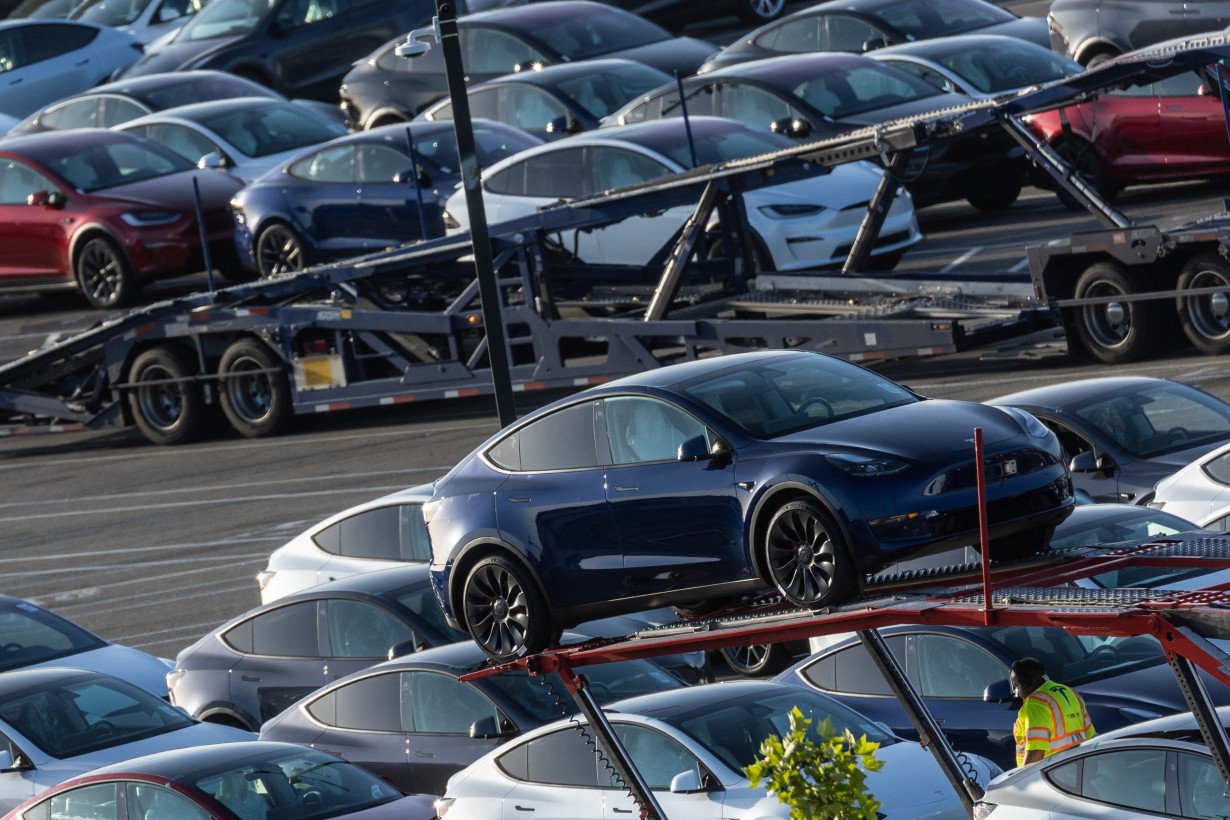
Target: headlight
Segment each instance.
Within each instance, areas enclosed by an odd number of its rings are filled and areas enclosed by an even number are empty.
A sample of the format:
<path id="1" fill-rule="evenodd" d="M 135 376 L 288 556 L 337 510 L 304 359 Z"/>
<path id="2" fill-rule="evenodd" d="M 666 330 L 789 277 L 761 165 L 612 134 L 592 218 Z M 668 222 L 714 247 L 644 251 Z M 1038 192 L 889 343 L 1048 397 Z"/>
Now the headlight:
<path id="1" fill-rule="evenodd" d="M 266 570 L 256 573 L 256 580 L 260 591 L 264 591 L 270 582 L 276 576 L 276 571 Z"/>
<path id="2" fill-rule="evenodd" d="M 173 691 L 176 686 L 182 679 L 186 673 L 186 670 L 180 669 L 177 668 L 166 674 L 166 682 L 168 691 Z"/>
<path id="3" fill-rule="evenodd" d="M 137 227 L 152 227 L 171 224 L 182 218 L 180 213 L 154 210 L 142 210 L 122 214 L 121 219 L 130 226 Z"/>
<path id="4" fill-rule="evenodd" d="M 805 217 L 818 215 L 824 211 L 824 206 L 812 204 L 776 204 L 759 206 L 758 211 L 768 217 L 774 219 L 787 219 Z"/>
<path id="5" fill-rule="evenodd" d="M 1045 438 L 1051 435 L 1051 431 L 1046 426 L 1030 413 L 1019 408 L 1011 407 L 1002 407 L 1003 410 L 1015 418 L 1019 426 L 1029 435 L 1035 438 Z"/>
<path id="6" fill-rule="evenodd" d="M 827 462 L 853 475 L 869 477 L 893 475 L 907 469 L 910 465 L 904 461 L 884 456 L 868 456 L 852 454 L 830 454 L 825 456 Z"/>

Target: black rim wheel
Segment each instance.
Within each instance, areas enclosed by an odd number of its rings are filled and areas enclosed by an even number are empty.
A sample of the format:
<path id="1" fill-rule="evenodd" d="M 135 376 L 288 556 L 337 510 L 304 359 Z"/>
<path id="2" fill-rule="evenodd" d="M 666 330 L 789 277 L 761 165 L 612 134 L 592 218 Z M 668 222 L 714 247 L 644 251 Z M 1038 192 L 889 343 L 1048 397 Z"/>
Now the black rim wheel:
<path id="1" fill-rule="evenodd" d="M 77 277 L 80 288 L 91 304 L 97 307 L 113 307 L 123 305 L 128 300 L 133 284 L 127 261 L 121 251 L 108 239 L 98 237 L 88 241 L 80 252 L 77 263 Z"/>
<path id="2" fill-rule="evenodd" d="M 786 0 L 743 0 L 740 16 L 749 22 L 764 22 L 775 19 L 782 13 Z"/>
<path id="3" fill-rule="evenodd" d="M 753 676 L 769 674 L 778 671 L 782 666 L 778 659 L 782 656 L 784 650 L 777 644 L 752 644 L 747 646 L 727 647 L 720 650 L 723 659 L 735 673 L 745 676 Z"/>
<path id="4" fill-rule="evenodd" d="M 770 579 L 786 599 L 800 607 L 810 607 L 834 602 L 846 596 L 848 569 L 845 565 L 847 559 L 840 535 L 821 512 L 809 501 L 788 503 L 772 517 L 766 536 L 766 558 Z"/>
<path id="5" fill-rule="evenodd" d="M 221 376 L 220 397 L 225 415 L 237 431 L 249 438 L 273 434 L 282 428 L 290 414 L 290 392 L 280 361 L 259 342 L 249 339 L 241 339 L 230 346 L 224 354 L 218 368 Z"/>
<path id="6" fill-rule="evenodd" d="M 129 382 L 135 385 L 128 392 L 129 410 L 136 424 L 148 439 L 159 444 L 179 444 L 199 438 L 206 429 L 207 413 L 199 385 L 193 378 L 196 370 L 179 351 L 171 348 L 152 348 L 140 354 L 134 361 L 129 373 Z"/>
<path id="7" fill-rule="evenodd" d="M 258 240 L 256 249 L 257 265 L 261 277 L 268 278 L 301 270 L 306 266 L 304 253 L 301 241 L 290 227 L 280 224 L 274 224 L 262 231 Z"/>
<path id="8" fill-rule="evenodd" d="M 527 583 L 512 563 L 500 557 L 492 557 L 480 561 L 468 576 L 463 593 L 463 610 L 468 631 L 485 653 L 498 660 L 509 659 L 544 649 L 550 638 L 549 626 L 545 621 L 545 607 L 538 592 Z"/>
<path id="9" fill-rule="evenodd" d="M 1178 301 L 1180 322 L 1186 335 L 1193 345 L 1203 353 L 1215 355 L 1230 352 L 1230 264 L 1216 254 L 1200 254 L 1192 258 L 1185 266 L 1177 284 L 1180 291 L 1201 288 L 1220 288 L 1218 292 L 1205 295 L 1180 297 Z"/>

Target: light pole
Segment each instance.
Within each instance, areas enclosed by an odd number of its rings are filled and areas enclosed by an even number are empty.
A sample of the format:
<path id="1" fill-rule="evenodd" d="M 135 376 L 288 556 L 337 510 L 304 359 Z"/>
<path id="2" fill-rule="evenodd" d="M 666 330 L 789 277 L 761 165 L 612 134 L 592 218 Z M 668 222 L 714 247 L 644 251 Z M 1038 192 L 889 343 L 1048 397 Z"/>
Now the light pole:
<path id="1" fill-rule="evenodd" d="M 431 27 L 412 31 L 396 50 L 398 57 L 411 58 L 424 54 L 430 47 L 429 38 L 437 41 L 443 52 L 461 176 L 465 194 L 483 317 L 488 358 L 490 362 L 497 412 L 501 426 L 506 426 L 516 419 L 505 331 L 503 323 L 499 292 L 492 259 L 490 242 L 481 189 L 481 181 L 462 62 L 455 8 L 449 0 L 435 0 L 437 13 Z"/>

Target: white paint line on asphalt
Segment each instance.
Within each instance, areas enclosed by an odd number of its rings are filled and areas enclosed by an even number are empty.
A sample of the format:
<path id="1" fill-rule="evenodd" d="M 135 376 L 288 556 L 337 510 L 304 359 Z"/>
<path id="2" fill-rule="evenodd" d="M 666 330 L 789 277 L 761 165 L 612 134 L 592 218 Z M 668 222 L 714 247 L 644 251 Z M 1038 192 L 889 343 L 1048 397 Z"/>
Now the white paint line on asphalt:
<path id="1" fill-rule="evenodd" d="M 1029 263 L 1028 257 L 1009 268 L 1009 273 L 1015 273 L 1023 270 L 1028 267 Z"/>
<path id="2" fill-rule="evenodd" d="M 249 487 L 268 487 L 309 482 L 331 482 L 336 483 L 347 479 L 366 478 L 426 472 L 442 474 L 451 469 L 453 465 L 443 466 L 418 467 L 393 470 L 322 475 L 294 478 L 265 480 L 241 483 L 230 483 L 223 485 L 190 487 L 179 489 L 161 489 L 91 496 L 78 496 L 73 499 L 73 504 L 78 504 L 119 499 L 130 499 L 173 495 L 194 494 L 228 490 L 233 491 Z M 63 498 L 43 501 L 26 500 L 0 503 L 0 509 L 8 507 L 19 507 L 26 508 L 34 506 L 60 505 L 64 503 Z M 336 492 L 343 493 L 352 491 L 344 488 L 337 488 Z"/>
<path id="3" fill-rule="evenodd" d="M 87 565 L 61 569 L 47 569 L 26 573 L 5 573 L 0 579 L 41 578 L 55 575 L 93 573 L 104 573 L 116 571 L 131 572 L 141 569 L 204 563 L 223 564 L 267 559 L 268 553 L 233 554 L 218 556 L 201 556 L 155 561 L 141 561 L 118 564 L 109 564 Z M 144 583 L 169 577 L 179 577 L 182 573 L 175 573 L 171 575 L 135 578 L 109 586 L 117 586 L 126 583 Z M 193 572 L 206 572 L 216 570 L 217 566 L 194 569 Z"/>
<path id="4" fill-rule="evenodd" d="M 106 614 L 118 613 L 151 607 L 155 607 L 165 608 L 165 602 L 151 601 L 143 603 L 130 605 L 113 606 L 106 609 Z M 183 594 L 176 596 L 176 603 L 195 599 L 216 597 L 218 592 L 212 591 L 204 591 L 199 593 L 187 594 Z"/>
<path id="5" fill-rule="evenodd" d="M 188 570 L 178 569 L 174 572 L 96 585 L 90 589 L 95 593 L 103 593 L 134 584 L 148 585 L 152 582 L 173 579 L 188 582 L 177 586 L 162 587 L 151 593 L 125 593 L 124 600 L 139 600 L 153 597 L 159 605 L 164 605 L 168 596 L 204 590 L 236 592 L 236 578 L 246 578 L 251 585 L 250 589 L 256 591 L 255 574 L 251 568 L 265 564 L 265 555 L 249 555 L 241 566 L 246 567 L 241 573 L 215 581 L 205 582 L 189 577 L 203 574 L 216 573 L 225 567 L 214 566 Z M 105 615 L 113 610 L 114 600 L 92 598 L 69 604 L 58 604 L 52 608 L 61 613 L 79 613 Z M 56 598 L 62 593 L 49 593 L 45 595 L 32 596 L 32 600 L 40 602 Z"/>
<path id="6" fill-rule="evenodd" d="M 959 256 L 947 265 L 940 269 L 939 274 L 943 274 L 948 273 L 955 269 L 978 253 L 983 248 L 976 246 Z"/>
<path id="7" fill-rule="evenodd" d="M 323 496 L 337 497 L 340 493 L 386 493 L 405 488 L 402 484 L 354 488 L 341 491 L 335 489 L 277 494 L 256 495 L 202 500 L 169 502 L 154 504 L 139 504 L 91 510 L 66 510 L 28 515 L 0 517 L 0 523 L 9 523 L 42 519 L 87 516 L 95 516 L 156 510 L 160 511 L 181 508 L 212 506 L 224 504 L 228 505 Z"/>
<path id="8" fill-rule="evenodd" d="M 212 631 L 220 624 L 216 622 L 208 622 L 195 624 L 143 633 L 114 637 L 110 640 L 130 646 L 139 646 L 136 641 L 143 639 L 186 632 L 190 635 L 194 634 L 198 637 L 204 632 Z M 145 645 L 150 645 L 171 642 L 171 637 L 160 641 L 147 641 Z"/>
<path id="9" fill-rule="evenodd" d="M 187 542 L 177 544 L 124 548 L 113 548 L 72 553 L 56 552 L 52 554 L 45 554 L 5 558 L 5 566 L 10 567 L 15 564 L 27 563 L 50 562 L 61 564 L 68 560 L 77 560 L 102 556 L 113 556 L 151 552 L 167 553 L 175 551 L 209 549 L 231 546 L 242 546 L 253 542 L 286 541 L 284 536 L 247 536 L 240 538 L 231 538 L 212 541 Z M 8 573 L 0 573 L 0 579 L 7 577 Z"/>

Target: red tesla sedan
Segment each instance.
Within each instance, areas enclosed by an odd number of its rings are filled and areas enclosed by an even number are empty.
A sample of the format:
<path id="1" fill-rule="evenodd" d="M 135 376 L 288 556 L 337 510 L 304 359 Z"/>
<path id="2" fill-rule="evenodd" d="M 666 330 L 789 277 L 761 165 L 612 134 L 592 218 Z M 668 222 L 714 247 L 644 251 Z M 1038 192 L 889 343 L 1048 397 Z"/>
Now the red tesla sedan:
<path id="1" fill-rule="evenodd" d="M 1129 185 L 1202 178 L 1230 173 L 1230 141 L 1217 89 L 1199 73 L 1187 72 L 1154 82 L 1110 92 L 1090 101 L 1061 110 L 1070 124 L 1070 133 L 1065 132 L 1060 111 L 1050 111 L 1028 118 L 1032 130 L 1065 157 L 1109 200 Z"/>
<path id="2" fill-rule="evenodd" d="M 0 148 L 0 291 L 45 291 L 78 288 L 95 307 L 112 308 L 131 303 L 145 281 L 204 269 L 192 179 L 198 180 L 207 236 L 214 264 L 225 272 L 238 270 L 233 244 L 233 225 L 227 202 L 243 185 L 238 179 L 218 170 L 199 170 L 184 158 L 138 136 L 100 129 L 41 133 L 7 140 Z"/>

